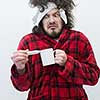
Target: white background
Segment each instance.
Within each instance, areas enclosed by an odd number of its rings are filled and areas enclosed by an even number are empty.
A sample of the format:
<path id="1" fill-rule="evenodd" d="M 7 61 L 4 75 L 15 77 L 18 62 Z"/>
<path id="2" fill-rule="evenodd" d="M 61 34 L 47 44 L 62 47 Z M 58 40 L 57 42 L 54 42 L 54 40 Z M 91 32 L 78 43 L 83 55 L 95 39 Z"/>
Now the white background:
<path id="1" fill-rule="evenodd" d="M 30 8 L 28 4 L 28 0 L 1 0 L 0 5 L 0 99 L 5 100 L 26 100 L 27 96 L 27 92 L 22 93 L 22 92 L 17 91 L 12 85 L 11 81 L 10 80 L 10 70 L 12 63 L 11 59 L 10 58 L 12 52 L 16 51 L 18 44 L 21 38 L 26 34 L 31 32 L 32 26 L 32 16 L 34 13 L 34 11 Z M 73 28 L 82 32 L 87 36 L 91 43 L 93 48 L 98 65 L 100 66 L 100 42 L 99 44 L 100 36 L 99 38 L 100 30 L 100 15 L 99 11 L 100 7 L 100 1 L 98 0 L 75 0 L 77 6 L 73 12 L 74 12 L 75 20 L 75 28 Z M 85 86 L 85 88 L 89 97 L 89 100 L 100 100 L 100 95 L 99 91 L 100 85 L 100 80 L 97 85 L 93 86 Z"/>

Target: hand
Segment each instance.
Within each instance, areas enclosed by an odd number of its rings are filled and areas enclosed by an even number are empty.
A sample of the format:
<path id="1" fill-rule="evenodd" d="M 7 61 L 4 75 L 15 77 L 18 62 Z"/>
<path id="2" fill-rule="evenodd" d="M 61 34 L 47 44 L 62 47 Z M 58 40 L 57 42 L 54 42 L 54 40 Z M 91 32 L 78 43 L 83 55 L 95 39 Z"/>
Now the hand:
<path id="1" fill-rule="evenodd" d="M 19 50 L 15 52 L 14 52 L 11 57 L 12 60 L 16 66 L 17 70 L 23 70 L 25 68 L 25 64 L 26 64 L 28 60 L 28 56 L 27 51 L 29 50 Z"/>
<path id="2" fill-rule="evenodd" d="M 66 55 L 65 51 L 58 49 L 56 50 L 55 51 L 55 63 L 60 65 L 61 66 L 65 66 L 65 64 L 67 60 L 67 53 Z"/>

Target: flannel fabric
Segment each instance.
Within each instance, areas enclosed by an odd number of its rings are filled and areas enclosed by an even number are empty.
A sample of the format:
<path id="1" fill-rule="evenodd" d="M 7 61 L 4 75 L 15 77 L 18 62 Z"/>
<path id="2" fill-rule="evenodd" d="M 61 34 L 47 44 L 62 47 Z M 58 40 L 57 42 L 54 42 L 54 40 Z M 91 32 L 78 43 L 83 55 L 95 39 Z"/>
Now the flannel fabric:
<path id="1" fill-rule="evenodd" d="M 56 41 L 53 39 L 42 33 L 38 34 L 39 33 L 35 34 L 31 33 L 23 37 L 19 44 L 18 49 L 19 50 L 23 50 L 27 49 L 32 50 L 40 50 L 48 48 L 59 49 L 63 50 L 66 52 L 67 58 L 66 65 L 63 67 L 60 66 L 56 64 L 43 67 L 42 64 L 41 59 L 39 54 L 33 55 L 34 56 L 29 56 L 29 60 L 26 65 L 26 71 L 23 75 L 19 75 L 16 69 L 16 66 L 14 65 L 12 66 L 11 71 L 11 79 L 14 86 L 14 87 L 20 91 L 26 91 L 29 89 L 28 99 L 26 100 L 88 100 L 88 98 L 83 87 L 83 85 L 95 85 L 98 81 L 99 76 L 100 72 L 99 67 L 97 66 L 93 51 L 91 45 L 86 37 L 82 33 L 78 31 L 72 30 L 63 29 L 62 33 L 58 39 L 58 41 Z"/>

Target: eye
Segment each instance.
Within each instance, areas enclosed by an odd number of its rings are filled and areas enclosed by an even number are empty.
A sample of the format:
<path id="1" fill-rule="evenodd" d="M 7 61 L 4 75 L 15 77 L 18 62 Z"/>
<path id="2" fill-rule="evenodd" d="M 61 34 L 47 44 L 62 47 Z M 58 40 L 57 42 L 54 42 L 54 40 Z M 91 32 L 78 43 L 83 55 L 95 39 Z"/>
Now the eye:
<path id="1" fill-rule="evenodd" d="M 45 19 L 49 18 L 49 15 L 45 15 L 44 18 Z"/>
<path id="2" fill-rule="evenodd" d="M 60 13 L 58 12 L 54 14 L 54 17 L 60 17 Z"/>

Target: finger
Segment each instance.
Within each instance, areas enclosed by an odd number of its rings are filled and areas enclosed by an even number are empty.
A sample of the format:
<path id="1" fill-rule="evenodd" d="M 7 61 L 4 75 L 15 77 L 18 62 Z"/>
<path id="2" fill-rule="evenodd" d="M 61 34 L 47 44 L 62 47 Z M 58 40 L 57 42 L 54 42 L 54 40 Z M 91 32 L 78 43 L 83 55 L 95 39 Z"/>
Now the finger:
<path id="1" fill-rule="evenodd" d="M 14 61 L 14 62 L 22 60 L 28 59 L 28 56 L 20 55 L 15 55 L 10 58 Z"/>
<path id="2" fill-rule="evenodd" d="M 11 58 L 14 63 L 17 63 L 23 60 L 28 61 L 28 56 L 21 55 L 17 54 L 16 54 L 11 57 Z"/>
<path id="3" fill-rule="evenodd" d="M 15 64 L 19 65 L 18 64 L 20 65 L 23 64 L 26 64 L 28 60 L 28 59 L 24 60 L 20 60 L 15 62 Z"/>
<path id="4" fill-rule="evenodd" d="M 55 52 L 59 54 L 59 53 L 63 53 L 65 51 L 58 49 L 54 50 Z"/>
<path id="5" fill-rule="evenodd" d="M 56 50 L 55 52 L 55 56 L 60 56 L 65 57 L 66 53 L 64 51 L 60 50 Z"/>
<path id="6" fill-rule="evenodd" d="M 65 55 L 63 54 L 56 54 L 55 56 L 56 58 L 60 58 L 60 57 L 64 59 L 65 57 Z"/>
<path id="7" fill-rule="evenodd" d="M 56 56 L 55 61 L 61 61 L 61 62 L 65 60 L 61 57 L 57 57 Z"/>
<path id="8" fill-rule="evenodd" d="M 66 56 L 63 54 L 56 54 L 55 57 L 57 59 L 62 59 L 60 60 L 65 59 Z"/>
<path id="9" fill-rule="evenodd" d="M 27 57 L 19 56 L 18 57 L 14 57 L 13 59 L 15 62 L 23 60 L 27 60 L 28 58 Z"/>
<path id="10" fill-rule="evenodd" d="M 61 65 L 63 65 L 63 62 L 60 60 L 55 60 L 55 63 Z"/>

